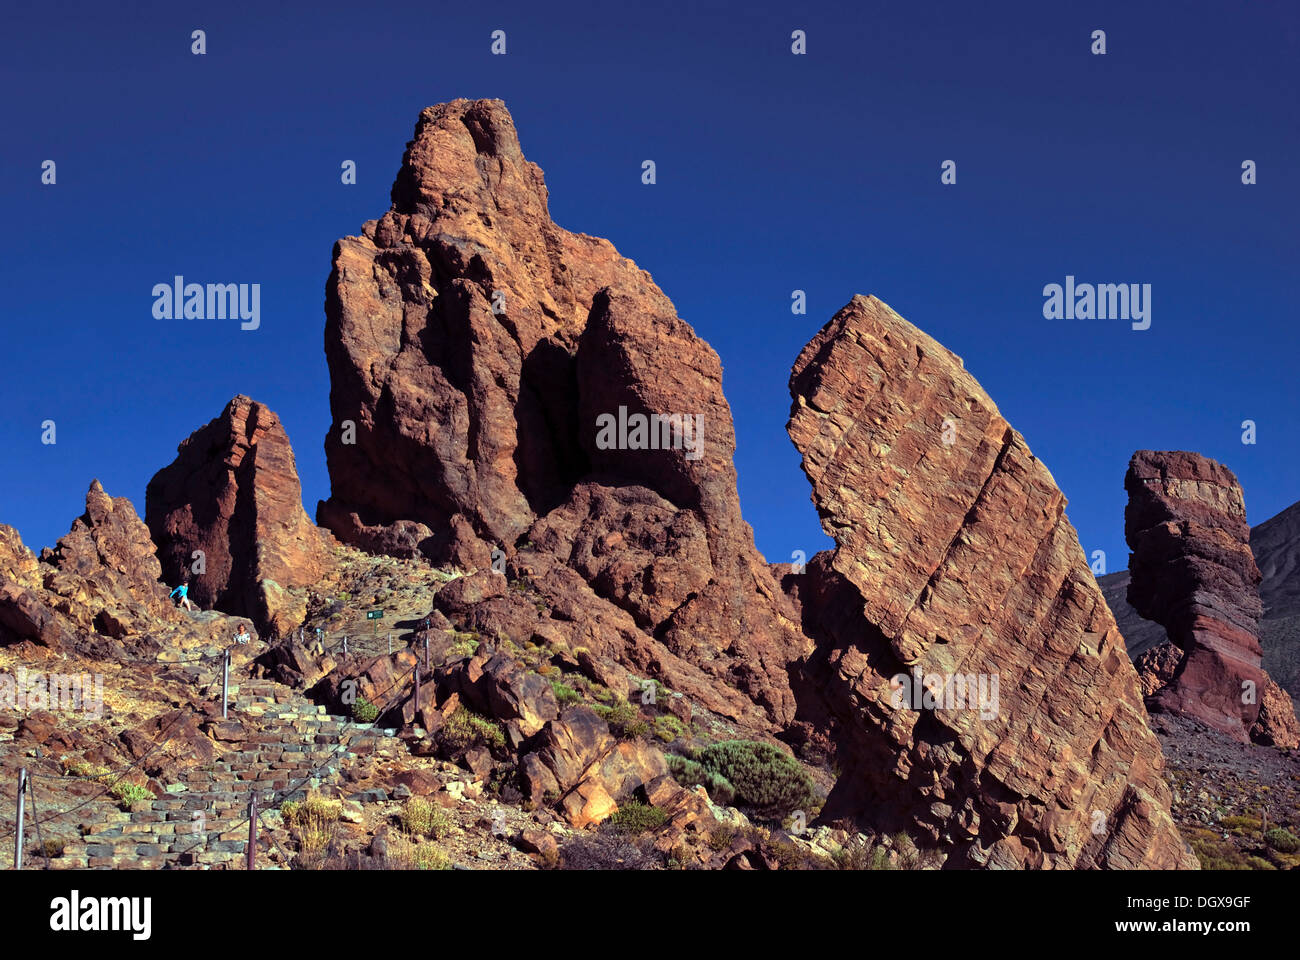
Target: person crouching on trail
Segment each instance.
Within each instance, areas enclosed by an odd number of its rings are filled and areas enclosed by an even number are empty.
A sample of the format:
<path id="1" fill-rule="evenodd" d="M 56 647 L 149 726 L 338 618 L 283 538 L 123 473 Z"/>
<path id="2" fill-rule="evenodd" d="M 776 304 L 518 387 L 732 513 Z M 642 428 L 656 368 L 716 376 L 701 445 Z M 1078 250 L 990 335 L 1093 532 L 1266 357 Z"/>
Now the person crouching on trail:
<path id="1" fill-rule="evenodd" d="M 194 604 L 188 597 L 188 580 L 185 580 L 173 590 L 169 596 L 169 599 L 175 599 L 178 606 L 183 608 L 188 611 L 192 611 L 196 609 Z"/>

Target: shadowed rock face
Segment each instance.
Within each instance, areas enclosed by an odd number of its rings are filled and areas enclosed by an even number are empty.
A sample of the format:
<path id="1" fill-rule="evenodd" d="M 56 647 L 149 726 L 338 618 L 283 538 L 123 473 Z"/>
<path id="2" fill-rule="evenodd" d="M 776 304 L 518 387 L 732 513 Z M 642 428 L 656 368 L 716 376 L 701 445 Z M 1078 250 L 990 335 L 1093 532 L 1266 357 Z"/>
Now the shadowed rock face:
<path id="1" fill-rule="evenodd" d="M 1294 735 L 1295 720 L 1285 694 L 1275 688 L 1263 669 L 1258 625 L 1263 609 L 1258 588 L 1262 578 L 1251 550 L 1243 493 L 1234 474 L 1225 467 L 1196 453 L 1139 451 L 1132 458 L 1124 481 L 1129 498 L 1125 516 L 1126 537 L 1131 549 L 1128 601 L 1139 615 L 1162 625 L 1180 656 L 1171 676 L 1160 676 L 1150 700 L 1153 708 L 1190 716 L 1242 742 L 1288 743 Z M 1255 729 L 1266 692 L 1269 705 L 1263 728 Z"/>
<path id="2" fill-rule="evenodd" d="M 309 586 L 317 581 L 331 562 L 328 534 L 313 526 L 302 508 L 301 489 L 289 440 L 277 416 L 266 407 L 242 395 L 232 399 L 221 415 L 180 443 L 177 460 L 154 475 L 146 489 L 146 514 L 168 583 L 176 584 L 192 570 L 194 550 L 204 553 L 204 573 L 190 575 L 190 596 L 202 607 L 251 618 L 259 631 L 283 634 L 296 627 L 306 609 L 298 610 L 282 588 Z"/>
<path id="3" fill-rule="evenodd" d="M 874 298 L 854 297 L 801 352 L 791 376 L 792 412 L 788 427 L 813 486 L 813 499 L 837 548 L 785 579 L 800 599 L 804 628 L 819 644 L 806 666 L 800 713 L 816 725 L 835 724 L 846 770 L 827 804 L 829 808 L 897 810 L 901 825 L 955 847 L 951 865 L 1132 868 L 1195 867 L 1171 820 L 1160 746 L 1148 726 L 1135 671 L 1064 510 L 1065 500 L 1052 478 L 957 357 Z M 935 709 L 910 709 L 890 680 L 915 668 L 943 683 L 955 676 L 985 680 L 985 699 L 954 683 Z"/>
<path id="4" fill-rule="evenodd" d="M 542 172 L 523 157 L 511 117 L 500 100 L 457 101 L 423 111 L 394 186 L 389 213 L 337 244 L 327 289 L 325 342 L 334 425 L 325 441 L 332 495 L 318 506 L 317 518 L 343 541 L 371 550 L 484 570 L 498 548 L 550 606 L 567 611 L 554 628 L 595 655 L 675 677 L 721 713 L 758 730 L 794 716 L 786 666 L 806 652 L 791 609 L 753 545 L 752 532 L 741 517 L 733 461 L 735 438 L 717 354 L 682 320 L 651 278 L 605 240 L 568 232 L 551 222 Z M 694 432 L 653 430 L 668 448 L 603 443 L 601 417 L 686 416 Z M 495 602 L 493 615 L 476 614 L 480 629 L 523 628 L 528 605 Z"/>

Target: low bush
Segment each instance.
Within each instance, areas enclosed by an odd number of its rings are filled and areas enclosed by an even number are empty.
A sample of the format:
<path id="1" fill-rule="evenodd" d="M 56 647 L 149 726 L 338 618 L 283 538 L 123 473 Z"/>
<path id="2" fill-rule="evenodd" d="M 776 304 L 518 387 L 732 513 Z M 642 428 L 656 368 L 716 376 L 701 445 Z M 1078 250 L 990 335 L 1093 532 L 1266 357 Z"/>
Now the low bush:
<path id="1" fill-rule="evenodd" d="M 475 713 L 464 706 L 460 706 L 453 712 L 439 733 L 443 743 L 455 752 L 479 745 L 485 746 L 492 750 L 499 751 L 505 749 L 506 739 L 502 727 L 497 723 Z"/>
<path id="2" fill-rule="evenodd" d="M 669 742 L 686 737 L 688 733 L 686 726 L 681 720 L 674 716 L 665 713 L 655 718 L 653 725 L 653 730 L 655 737 L 665 742 Z"/>
<path id="3" fill-rule="evenodd" d="M 557 702 L 560 707 L 583 702 L 584 698 L 582 694 L 559 678 L 550 678 L 551 687 Z"/>
<path id="4" fill-rule="evenodd" d="M 620 739 L 637 739 L 647 736 L 650 731 L 650 723 L 642 717 L 638 708 L 622 698 L 615 698 L 611 704 L 595 704 L 593 709 L 608 725 L 612 733 Z"/>
<path id="5" fill-rule="evenodd" d="M 734 789 L 736 801 L 773 814 L 783 815 L 797 809 L 808 809 L 816 804 L 816 792 L 810 776 L 794 758 L 772 744 L 757 741 L 731 740 L 709 745 L 698 752 L 698 763 L 707 771 L 724 777 Z"/>
<path id="6" fill-rule="evenodd" d="M 1273 827 L 1265 833 L 1265 839 L 1269 846 L 1282 853 L 1294 853 L 1300 850 L 1300 840 L 1286 828 L 1280 827 Z"/>
<path id="7" fill-rule="evenodd" d="M 735 789 L 725 777 L 715 772 L 707 770 L 697 761 L 674 754 L 667 754 L 665 758 L 669 771 L 682 787 L 692 789 L 697 786 L 703 786 L 713 802 L 723 805 L 729 805 L 735 801 Z"/>
<path id="8" fill-rule="evenodd" d="M 626 835 L 609 831 L 577 835 L 561 846 L 559 852 L 559 867 L 569 870 L 640 870 L 656 868 L 662 865 L 662 860 L 629 840 Z"/>
<path id="9" fill-rule="evenodd" d="M 311 853 L 324 850 L 333 838 L 334 827 L 342 813 L 342 800 L 329 799 L 312 790 L 302 802 L 287 801 L 279 808 L 285 825 L 296 830 L 303 851 Z"/>
<path id="10" fill-rule="evenodd" d="M 400 814 L 402 828 L 408 835 L 438 838 L 444 836 L 450 828 L 451 820 L 443 810 L 425 798 L 413 796 L 408 798 Z"/>
<path id="11" fill-rule="evenodd" d="M 624 803 L 608 820 L 609 829 L 625 835 L 638 835 L 654 830 L 663 825 L 668 815 L 664 810 L 633 799 Z"/>
<path id="12" fill-rule="evenodd" d="M 129 810 L 132 805 L 138 802 L 155 799 L 155 794 L 146 787 L 138 784 L 119 781 L 111 789 L 111 793 L 119 802 L 123 810 Z"/>

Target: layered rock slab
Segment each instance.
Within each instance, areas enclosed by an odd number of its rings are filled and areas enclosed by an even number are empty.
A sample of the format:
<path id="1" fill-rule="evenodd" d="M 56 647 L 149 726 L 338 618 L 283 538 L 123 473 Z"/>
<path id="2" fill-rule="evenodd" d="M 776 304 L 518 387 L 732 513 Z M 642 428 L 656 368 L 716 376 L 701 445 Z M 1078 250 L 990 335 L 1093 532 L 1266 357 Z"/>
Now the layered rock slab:
<path id="1" fill-rule="evenodd" d="M 1131 551 L 1127 600 L 1140 616 L 1162 625 L 1178 655 L 1173 670 L 1146 680 L 1151 708 L 1189 716 L 1240 741 L 1293 745 L 1296 723 L 1289 699 L 1263 670 L 1258 626 L 1263 610 L 1259 589 L 1262 576 L 1252 553 L 1243 492 L 1235 475 L 1221 464 L 1192 452 L 1143 450 L 1134 453 L 1124 480 L 1129 499 L 1125 514 L 1125 532 Z M 1260 726 L 1261 704 L 1267 701 L 1264 723 Z M 1167 663 L 1175 658 L 1167 650 L 1162 658 Z"/>
<path id="2" fill-rule="evenodd" d="M 814 559 L 797 588 L 805 628 L 820 644 L 806 666 L 805 714 L 822 707 L 834 721 L 841 750 L 850 758 L 827 807 L 897 812 L 902 826 L 951 849 L 951 865 L 1131 868 L 1194 867 L 1196 862 L 1173 827 L 1159 744 L 1148 725 L 1136 674 L 1064 509 L 1066 501 L 1051 476 L 956 356 L 873 297 L 854 297 L 802 351 L 792 371 L 790 435 L 800 450 L 824 528 L 838 546 Z"/>
<path id="3" fill-rule="evenodd" d="M 279 418 L 267 407 L 242 395 L 232 399 L 219 416 L 180 443 L 176 460 L 156 473 L 146 488 L 146 516 L 168 583 L 190 577 L 190 597 L 202 607 L 251 618 L 259 631 L 282 635 L 298 626 L 305 614 L 305 602 L 288 594 L 289 588 L 305 588 L 319 580 L 331 563 L 331 536 L 313 525 L 302 508 L 301 489 L 291 445 Z M 195 552 L 202 552 L 202 573 L 194 572 Z"/>
<path id="4" fill-rule="evenodd" d="M 733 461 L 735 438 L 718 356 L 677 314 L 651 277 L 603 240 L 567 231 L 551 222 L 542 171 L 523 157 L 512 119 L 500 100 L 459 100 L 423 111 L 393 187 L 391 210 L 336 246 L 327 288 L 325 341 L 334 425 L 325 442 L 332 492 L 316 515 L 339 539 L 367 550 L 483 570 L 496 549 L 525 566 L 538 591 L 551 605 L 581 606 L 564 624 L 618 624 L 589 647 L 618 662 L 691 664 L 688 672 L 722 690 L 713 700 L 748 727 L 781 724 L 795 712 L 786 667 L 807 648 L 789 606 L 753 545 L 752 531 L 741 517 Z M 601 434 L 601 421 L 677 417 L 653 423 L 654 445 Z"/>

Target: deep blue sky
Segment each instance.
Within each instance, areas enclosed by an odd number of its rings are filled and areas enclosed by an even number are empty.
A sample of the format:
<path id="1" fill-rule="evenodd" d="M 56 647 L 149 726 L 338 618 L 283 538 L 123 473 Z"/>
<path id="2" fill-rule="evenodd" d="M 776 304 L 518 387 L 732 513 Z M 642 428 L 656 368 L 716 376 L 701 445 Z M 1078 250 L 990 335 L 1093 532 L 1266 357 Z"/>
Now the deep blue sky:
<path id="1" fill-rule="evenodd" d="M 92 476 L 142 509 L 145 484 L 183 438 L 244 392 L 279 412 L 295 445 L 308 513 L 329 490 L 321 444 L 329 422 L 322 302 L 333 242 L 387 210 L 389 188 L 421 107 L 459 97 L 502 97 L 514 116 L 526 155 L 546 171 L 553 218 L 564 227 L 605 237 L 652 274 L 683 316 L 721 355 L 738 434 L 741 501 L 760 548 L 773 561 L 826 545 L 786 431 L 789 367 L 801 347 L 854 293 L 873 293 L 960 355 L 1064 489 L 1085 550 L 1106 549 L 1111 570 L 1125 567 L 1122 474 L 1137 447 L 1194 449 L 1228 464 L 1242 480 L 1253 524 L 1300 498 L 1300 409 L 1296 367 L 1300 16 L 1294 2 L 1035 3 L 788 4 L 646 4 L 610 12 L 594 5 L 405 3 L 20 5 L 7 9 L 0 39 L 4 110 L 0 166 L 0 298 L 6 358 L 0 383 L 0 516 L 36 548 L 54 542 L 80 512 Z M 150 288 L 180 273 L 195 281 L 262 283 L 262 329 L 243 333 L 233 321 L 154 321 Z M 1081 281 L 1152 283 L 1153 325 L 1143 333 L 1118 320 L 1044 321 L 1042 287 L 1069 274 Z M 790 54 L 792 29 L 807 30 L 808 55 Z M 507 30 L 508 55 L 490 55 L 490 33 Z M 1242 419 L 1258 421 L 1258 445 L 1240 443 Z M 1108 55 L 1090 55 L 1090 32 L 1106 30 Z M 359 184 L 340 184 L 340 162 L 356 160 Z M 790 294 L 807 290 L 808 315 L 791 316 Z M 190 54 L 192 29 L 207 30 L 207 55 Z M 1240 184 L 1242 160 L 1258 162 L 1258 185 Z M 940 185 L 940 163 L 957 160 L 957 185 Z M 40 423 L 57 421 L 58 445 L 40 444 Z M 57 161 L 57 186 L 40 185 L 44 159 Z M 658 184 L 640 183 L 642 160 L 657 161 Z"/>

